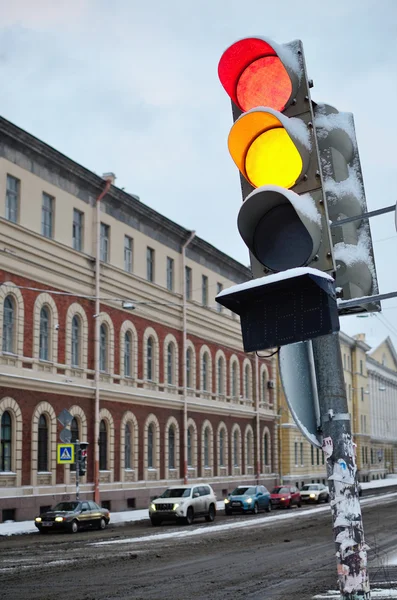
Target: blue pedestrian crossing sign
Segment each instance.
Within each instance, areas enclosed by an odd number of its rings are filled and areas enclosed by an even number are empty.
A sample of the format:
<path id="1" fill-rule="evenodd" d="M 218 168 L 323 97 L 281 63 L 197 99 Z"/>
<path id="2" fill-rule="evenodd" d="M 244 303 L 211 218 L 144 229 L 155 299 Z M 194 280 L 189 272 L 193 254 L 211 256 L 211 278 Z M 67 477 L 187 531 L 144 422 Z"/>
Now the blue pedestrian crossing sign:
<path id="1" fill-rule="evenodd" d="M 75 462 L 74 448 L 74 444 L 57 444 L 57 464 L 70 464 Z"/>

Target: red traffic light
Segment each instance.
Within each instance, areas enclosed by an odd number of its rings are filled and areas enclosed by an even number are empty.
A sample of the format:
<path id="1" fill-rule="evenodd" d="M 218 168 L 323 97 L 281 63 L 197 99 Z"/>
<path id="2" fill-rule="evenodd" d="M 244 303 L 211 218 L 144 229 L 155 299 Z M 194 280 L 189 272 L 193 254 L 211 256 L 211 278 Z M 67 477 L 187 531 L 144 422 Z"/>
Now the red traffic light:
<path id="1" fill-rule="evenodd" d="M 235 104 L 244 112 L 259 106 L 266 106 L 282 112 L 294 98 L 299 79 L 299 65 L 293 55 L 289 54 L 287 50 L 274 42 L 270 43 L 263 39 L 254 37 L 237 41 L 224 52 L 219 62 L 218 69 L 219 78 L 226 91 Z"/>

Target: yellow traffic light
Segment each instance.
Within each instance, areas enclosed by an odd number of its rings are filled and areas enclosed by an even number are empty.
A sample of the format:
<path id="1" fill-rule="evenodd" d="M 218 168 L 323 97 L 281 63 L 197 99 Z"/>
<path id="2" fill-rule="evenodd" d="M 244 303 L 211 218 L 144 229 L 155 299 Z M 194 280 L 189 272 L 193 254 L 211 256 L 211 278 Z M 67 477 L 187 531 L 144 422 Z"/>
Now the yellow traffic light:
<path id="1" fill-rule="evenodd" d="M 289 119 L 280 113 L 269 108 L 259 107 L 241 115 L 234 124 L 229 134 L 228 145 L 231 156 L 242 174 L 252 186 L 256 188 L 265 185 L 277 185 L 289 189 L 295 185 L 304 174 L 309 161 L 310 137 L 303 122 L 297 119 Z"/>

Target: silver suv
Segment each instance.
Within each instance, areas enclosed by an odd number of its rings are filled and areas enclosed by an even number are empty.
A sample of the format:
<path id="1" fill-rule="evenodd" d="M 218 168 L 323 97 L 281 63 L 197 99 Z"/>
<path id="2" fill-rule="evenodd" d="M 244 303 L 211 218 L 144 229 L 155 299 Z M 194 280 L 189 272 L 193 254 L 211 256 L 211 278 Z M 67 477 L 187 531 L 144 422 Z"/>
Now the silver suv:
<path id="1" fill-rule="evenodd" d="M 216 497 L 214 492 L 210 485 L 182 485 L 167 488 L 162 494 L 151 502 L 149 508 L 149 515 L 153 526 L 158 526 L 163 521 L 182 521 L 190 525 L 196 517 L 205 517 L 205 521 L 212 522 L 216 515 Z"/>

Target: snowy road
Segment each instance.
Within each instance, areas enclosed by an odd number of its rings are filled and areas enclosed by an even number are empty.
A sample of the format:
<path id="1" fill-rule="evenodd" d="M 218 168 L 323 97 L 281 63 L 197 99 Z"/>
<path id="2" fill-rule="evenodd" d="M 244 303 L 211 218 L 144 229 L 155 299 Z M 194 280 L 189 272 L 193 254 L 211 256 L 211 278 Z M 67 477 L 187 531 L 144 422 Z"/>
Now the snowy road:
<path id="1" fill-rule="evenodd" d="M 329 506 L 299 510 L 274 512 L 270 515 L 224 517 L 219 515 L 214 524 L 198 523 L 190 527 L 170 525 L 154 530 L 148 521 L 139 521 L 120 527 L 115 526 L 104 532 L 84 532 L 76 535 L 18 536 L 0 538 L 0 587 L 2 600 L 76 600 L 178 599 L 233 600 L 284 600 L 289 597 L 301 600 L 333 599 L 332 591 L 336 586 L 336 570 Z M 364 526 L 369 545 L 370 573 L 373 587 L 381 585 L 397 588 L 397 566 L 392 565 L 397 549 L 396 513 L 397 494 L 384 497 L 363 499 Z M 393 598 L 397 596 L 379 596 L 374 594 L 374 598 Z"/>

